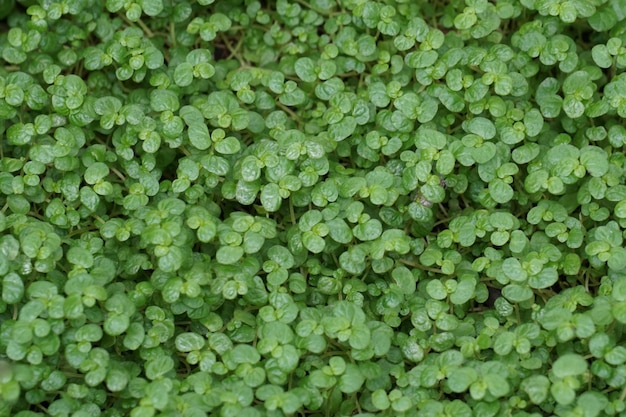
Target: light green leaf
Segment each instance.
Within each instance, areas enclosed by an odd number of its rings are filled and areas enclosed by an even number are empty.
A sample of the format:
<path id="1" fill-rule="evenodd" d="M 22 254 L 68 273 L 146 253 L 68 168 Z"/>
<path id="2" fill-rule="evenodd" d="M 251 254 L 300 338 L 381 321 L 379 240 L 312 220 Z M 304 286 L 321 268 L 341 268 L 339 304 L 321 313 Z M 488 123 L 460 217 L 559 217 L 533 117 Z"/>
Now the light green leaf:
<path id="1" fill-rule="evenodd" d="M 123 314 L 110 313 L 104 322 L 103 327 L 105 333 L 111 336 L 116 336 L 120 335 L 128 329 L 130 322 L 129 317 Z"/>
<path id="2" fill-rule="evenodd" d="M 576 397 L 576 392 L 568 385 L 562 381 L 557 381 L 552 384 L 550 388 L 550 392 L 558 404 L 563 405 L 567 405 L 573 403 Z"/>
<path id="3" fill-rule="evenodd" d="M 348 225 L 343 219 L 333 219 L 326 223 L 329 229 L 329 236 L 335 241 L 341 243 L 346 244 L 351 242 L 353 238 L 352 230 Z"/>
<path id="4" fill-rule="evenodd" d="M 219 153 L 225 155 L 230 155 L 235 154 L 240 151 L 241 145 L 238 139 L 232 136 L 228 136 L 215 144 L 215 150 Z"/>
<path id="5" fill-rule="evenodd" d="M 550 383 L 549 379 L 543 375 L 532 375 L 522 381 L 521 386 L 522 390 L 527 394 L 532 403 L 537 404 L 542 404 L 546 399 L 549 393 Z"/>
<path id="6" fill-rule="evenodd" d="M 244 249 L 239 246 L 221 246 L 218 250 L 216 254 L 216 259 L 220 264 L 229 265 L 237 263 L 240 260 L 244 253 Z"/>
<path id="7" fill-rule="evenodd" d="M 535 193 L 541 190 L 546 187 L 548 182 L 549 174 L 546 170 L 541 169 L 541 170 L 534 171 L 527 176 L 524 182 L 524 187 L 527 192 L 531 193 Z"/>
<path id="8" fill-rule="evenodd" d="M 177 86 L 184 87 L 188 86 L 192 84 L 194 78 L 193 73 L 193 65 L 187 62 L 185 62 L 180 64 L 175 68 L 173 76 L 174 77 L 174 81 Z"/>
<path id="9" fill-rule="evenodd" d="M 561 356 L 553 363 L 552 367 L 552 371 L 554 375 L 558 378 L 564 378 L 570 376 L 575 376 L 580 375 L 586 372 L 588 368 L 588 364 L 586 360 L 581 356 L 577 354 L 569 353 Z"/>
<path id="10" fill-rule="evenodd" d="M 323 251 L 325 246 L 325 242 L 323 238 L 311 231 L 305 231 L 302 236 L 302 241 L 305 247 L 310 251 L 314 253 L 319 253 Z"/>
<path id="11" fill-rule="evenodd" d="M 8 304 L 15 304 L 19 303 L 24 295 L 24 284 L 21 277 L 15 272 L 10 273 L 5 275 L 2 280 L 2 301 Z"/>
<path id="12" fill-rule="evenodd" d="M 458 282 L 456 289 L 451 295 L 450 298 L 451 303 L 456 305 L 460 305 L 464 304 L 474 297 L 475 294 L 476 282 L 473 278 L 461 278 Z"/>
<path id="13" fill-rule="evenodd" d="M 280 208 L 282 201 L 280 194 L 280 189 L 278 185 L 274 183 L 271 183 L 264 186 L 261 190 L 260 197 L 261 203 L 266 211 L 271 212 L 276 212 Z"/>
<path id="14" fill-rule="evenodd" d="M 491 373 L 484 376 L 484 380 L 487 385 L 487 389 L 493 396 L 497 398 L 506 396 L 509 392 L 510 386 L 507 380 L 503 376 L 496 374 Z"/>
<path id="15" fill-rule="evenodd" d="M 295 64 L 295 69 L 296 73 L 301 80 L 308 83 L 311 83 L 317 80 L 317 75 L 315 71 L 315 64 L 312 59 L 306 57 L 302 57 L 297 60 Z"/>
<path id="16" fill-rule="evenodd" d="M 447 378 L 447 382 L 449 387 L 451 391 L 457 393 L 461 393 L 467 391 L 470 385 L 475 382 L 478 378 L 478 374 L 474 369 L 467 367 L 463 367 L 454 370 Z"/>
<path id="17" fill-rule="evenodd" d="M 92 254 L 87 250 L 81 247 L 73 246 L 68 250 L 67 255 L 67 259 L 71 264 L 85 268 L 92 268 L 94 261 Z"/>
<path id="18" fill-rule="evenodd" d="M 382 224 L 379 220 L 375 219 L 371 219 L 364 223 L 358 225 L 353 228 L 353 233 L 356 238 L 362 241 L 370 241 L 378 238 L 382 233 Z"/>
<path id="19" fill-rule="evenodd" d="M 349 339 L 349 343 L 352 348 L 357 349 L 364 349 L 371 344 L 371 338 L 370 329 L 366 326 L 362 324 L 357 324 L 352 326 L 351 333 Z"/>
<path id="20" fill-rule="evenodd" d="M 206 341 L 203 337 L 196 333 L 186 332 L 178 335 L 175 340 L 175 344 L 178 351 L 183 352 L 188 352 L 201 350 L 204 346 Z"/>
<path id="21" fill-rule="evenodd" d="M 532 290 L 528 287 L 515 284 L 509 284 L 504 287 L 502 291 L 503 296 L 507 298 L 509 301 L 517 303 L 523 302 L 529 300 L 533 298 L 533 294 Z"/>
<path id="22" fill-rule="evenodd" d="M 163 5 L 162 0 L 139 0 L 138 2 L 142 9 L 145 14 L 149 16 L 156 16 L 163 11 Z"/>
<path id="23" fill-rule="evenodd" d="M 109 167 L 105 163 L 99 162 L 95 162 L 88 167 L 85 172 L 84 177 L 86 182 L 91 185 L 95 184 L 100 180 L 106 177 L 109 173 Z"/>
<path id="24" fill-rule="evenodd" d="M 167 373 L 174 368 L 174 362 L 172 358 L 168 356 L 163 355 L 159 355 L 149 360 L 146 362 L 145 369 L 146 377 L 151 380 L 155 380 Z"/>
<path id="25" fill-rule="evenodd" d="M 493 199 L 495 201 L 501 204 L 504 204 L 508 202 L 512 199 L 514 195 L 514 191 L 512 187 L 501 179 L 500 178 L 496 178 L 489 183 L 489 189 L 490 195 Z"/>
<path id="26" fill-rule="evenodd" d="M 180 115 L 188 127 L 188 135 L 190 143 L 199 150 L 207 150 L 211 145 L 211 141 L 207 125 L 205 123 L 204 118 L 199 110 L 191 106 L 183 106 L 180 110 Z"/>
<path id="27" fill-rule="evenodd" d="M 495 137 L 496 133 L 496 129 L 494 124 L 489 119 L 482 117 L 475 117 L 467 121 L 463 122 L 463 127 L 466 132 L 475 134 L 485 139 L 491 139 Z"/>
<path id="28" fill-rule="evenodd" d="M 381 410 L 385 410 L 389 408 L 391 404 L 388 397 L 386 393 L 383 389 L 378 389 L 373 392 L 371 397 L 372 403 L 376 409 Z"/>
<path id="29" fill-rule="evenodd" d="M 429 295 L 434 299 L 438 300 L 442 300 L 446 298 L 448 294 L 446 289 L 442 282 L 438 279 L 434 279 L 427 283 L 426 289 Z"/>
<path id="30" fill-rule="evenodd" d="M 243 159 L 241 169 L 242 177 L 244 181 L 250 182 L 254 181 L 260 177 L 261 171 L 259 164 L 259 160 L 255 156 L 249 155 Z"/>
<path id="31" fill-rule="evenodd" d="M 609 169 L 609 159 L 606 153 L 600 148 L 593 146 L 589 146 L 582 149 L 580 156 L 580 162 L 587 170 L 592 177 L 600 177 L 606 174 Z"/>
<path id="32" fill-rule="evenodd" d="M 170 90 L 159 89 L 153 90 L 150 94 L 150 105 L 152 109 L 158 112 L 169 111 L 173 112 L 178 110 L 180 106 L 179 100 L 177 94 Z"/>
<path id="33" fill-rule="evenodd" d="M 345 370 L 339 379 L 338 386 L 341 391 L 346 394 L 352 394 L 359 391 L 365 382 L 365 378 L 358 366 L 351 364 L 347 364 Z"/>

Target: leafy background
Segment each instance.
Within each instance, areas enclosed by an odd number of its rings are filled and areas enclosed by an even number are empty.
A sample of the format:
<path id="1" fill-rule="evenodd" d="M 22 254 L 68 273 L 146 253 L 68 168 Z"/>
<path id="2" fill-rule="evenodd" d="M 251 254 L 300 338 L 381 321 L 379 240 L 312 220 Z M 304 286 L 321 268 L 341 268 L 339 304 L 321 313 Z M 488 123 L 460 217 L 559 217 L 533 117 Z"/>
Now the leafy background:
<path id="1" fill-rule="evenodd" d="M 626 127 L 626 3 L 622 0 L 376 0 L 197 0 L 22 0 L 1 2 L 0 147 L 0 416 L 258 417 L 263 416 L 572 417 L 625 416 L 626 380 L 626 250 L 623 242 L 626 225 Z"/>

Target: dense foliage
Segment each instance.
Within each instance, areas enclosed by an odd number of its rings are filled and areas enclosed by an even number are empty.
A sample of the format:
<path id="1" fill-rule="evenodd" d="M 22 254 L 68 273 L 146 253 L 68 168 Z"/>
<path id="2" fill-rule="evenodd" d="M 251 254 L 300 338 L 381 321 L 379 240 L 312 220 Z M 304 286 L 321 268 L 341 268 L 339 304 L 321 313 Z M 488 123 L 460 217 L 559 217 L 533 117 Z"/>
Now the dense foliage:
<path id="1" fill-rule="evenodd" d="M 145 417 L 260 416 L 563 417 L 625 416 L 626 378 L 626 155 L 626 0 L 22 0 L 4 1 L 0 11 L 0 135 L 0 416 Z"/>

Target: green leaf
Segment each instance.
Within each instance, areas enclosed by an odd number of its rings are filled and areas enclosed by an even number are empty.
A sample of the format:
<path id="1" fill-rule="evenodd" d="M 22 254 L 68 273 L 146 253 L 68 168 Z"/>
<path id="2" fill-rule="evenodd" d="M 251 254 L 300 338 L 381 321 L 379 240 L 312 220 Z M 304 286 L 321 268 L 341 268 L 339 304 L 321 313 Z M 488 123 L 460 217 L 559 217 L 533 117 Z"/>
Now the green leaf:
<path id="1" fill-rule="evenodd" d="M 146 362 L 145 369 L 146 377 L 151 380 L 155 380 L 164 375 L 174 368 L 174 361 L 170 356 L 159 355 L 151 359 Z"/>
<path id="2" fill-rule="evenodd" d="M 466 132 L 475 134 L 485 139 L 491 139 L 495 137 L 496 133 L 496 129 L 494 124 L 490 120 L 483 117 L 475 117 L 463 123 L 463 127 Z"/>
<path id="3" fill-rule="evenodd" d="M 178 110 L 180 106 L 179 100 L 177 94 L 170 90 L 159 89 L 157 90 L 153 90 L 150 94 L 150 105 L 154 111 L 161 112 L 166 111 L 170 111 L 174 112 Z"/>
<path id="4" fill-rule="evenodd" d="M 477 18 L 475 10 L 472 8 L 468 8 L 456 16 L 454 20 L 454 25 L 457 29 L 461 30 L 465 30 L 469 29 L 477 23 Z"/>
<path id="5" fill-rule="evenodd" d="M 145 331 L 143 326 L 140 323 L 134 322 L 129 324 L 129 326 L 124 337 L 123 342 L 124 347 L 130 350 L 137 350 L 144 340 L 145 336 Z"/>
<path id="6" fill-rule="evenodd" d="M 622 276 L 621 276 L 617 278 L 617 280 L 613 283 L 612 290 L 612 297 L 617 301 L 626 301 L 626 277 Z"/>
<path id="7" fill-rule="evenodd" d="M 622 323 L 626 323 L 626 302 L 622 301 L 617 303 L 613 305 L 611 312 L 612 314 L 618 322 Z"/>
<path id="8" fill-rule="evenodd" d="M 231 350 L 228 353 L 233 361 L 238 364 L 245 363 L 253 364 L 258 363 L 261 357 L 256 349 L 249 345 L 245 345 L 241 344 L 237 345 Z"/>
<path id="9" fill-rule="evenodd" d="M 304 232 L 312 230 L 314 226 L 323 221 L 323 216 L 321 212 L 317 210 L 309 210 L 303 214 L 298 223 L 299 229 Z"/>
<path id="10" fill-rule="evenodd" d="M 339 243 L 347 244 L 351 242 L 353 238 L 352 230 L 343 219 L 334 219 L 327 222 L 326 223 L 329 229 L 329 234 L 330 238 Z"/>
<path id="11" fill-rule="evenodd" d="M 260 199 L 264 209 L 269 212 L 274 212 L 278 211 L 281 205 L 282 201 L 280 194 L 280 189 L 278 185 L 274 183 L 271 183 L 264 186 L 261 190 Z"/>
<path id="12" fill-rule="evenodd" d="M 442 149 L 446 146 L 447 142 L 446 136 L 442 133 L 431 129 L 421 128 L 418 130 L 418 134 L 415 139 L 415 145 L 419 148 L 424 149 L 433 148 L 438 149 Z"/>
<path id="13" fill-rule="evenodd" d="M 230 155 L 238 153 L 240 151 L 241 147 L 239 140 L 232 136 L 228 136 L 215 144 L 215 150 L 220 153 L 224 155 Z"/>
<path id="14" fill-rule="evenodd" d="M 324 250 L 325 246 L 325 242 L 323 238 L 311 231 L 305 231 L 302 236 L 302 241 L 305 247 L 310 251 L 314 253 L 320 253 Z"/>
<path id="15" fill-rule="evenodd" d="M 550 392 L 558 404 L 563 405 L 567 405 L 573 403 L 576 397 L 576 392 L 569 386 L 565 382 L 561 381 L 557 381 L 550 386 Z"/>
<path id="16" fill-rule="evenodd" d="M 343 197 L 351 197 L 358 193 L 362 189 L 367 188 L 367 181 L 362 177 L 347 177 L 340 187 L 340 195 Z"/>
<path id="17" fill-rule="evenodd" d="M 382 233 L 382 223 L 376 219 L 372 219 L 364 223 L 358 225 L 353 228 L 353 233 L 356 238 L 362 241 L 370 241 L 378 238 Z"/>
<path id="18" fill-rule="evenodd" d="M 475 296 L 475 291 L 476 283 L 474 279 L 470 278 L 461 278 L 458 283 L 456 289 L 452 295 L 451 293 L 450 300 L 454 305 L 461 305 L 467 302 Z"/>
<path id="19" fill-rule="evenodd" d="M 296 73 L 301 80 L 308 83 L 311 83 L 317 80 L 317 75 L 315 71 L 315 65 L 312 59 L 307 57 L 303 57 L 298 59 L 295 63 L 295 69 Z"/>
<path id="20" fill-rule="evenodd" d="M 199 110 L 191 106 L 183 106 L 180 110 L 180 115 L 188 127 L 188 135 L 190 143 L 199 150 L 207 150 L 212 144 L 207 126 L 204 121 L 204 118 Z"/>
<path id="21" fill-rule="evenodd" d="M 376 389 L 372 394 L 371 400 L 374 407 L 379 410 L 384 410 L 388 409 L 391 405 L 388 397 L 386 392 L 381 389 Z"/>
<path id="22" fill-rule="evenodd" d="M 259 159 L 251 155 L 244 158 L 242 162 L 241 171 L 243 180 L 250 182 L 254 181 L 260 177 L 261 173 L 261 169 L 259 165 Z"/>
<path id="23" fill-rule="evenodd" d="M 506 396 L 509 392 L 510 386 L 507 380 L 502 376 L 498 374 L 489 373 L 483 377 L 486 384 L 487 388 L 491 395 L 497 398 Z"/>
<path id="24" fill-rule="evenodd" d="M 522 268 L 522 266 L 518 259 L 514 258 L 508 258 L 503 261 L 502 268 L 503 274 L 512 281 L 519 282 L 525 282 L 528 277 L 526 270 Z"/>
<path id="25" fill-rule="evenodd" d="M 510 302 L 520 303 L 529 300 L 533 298 L 533 293 L 531 289 L 526 286 L 523 286 L 515 284 L 509 284 L 504 287 L 502 291 L 503 296 L 507 298 Z"/>
<path id="26" fill-rule="evenodd" d="M 347 364 L 345 370 L 339 379 L 338 386 L 341 391 L 346 394 L 352 394 L 358 392 L 361 388 L 365 382 L 365 378 L 358 366 L 351 364 Z"/>
<path id="27" fill-rule="evenodd" d="M 620 271 L 626 268 L 626 260 L 623 258 L 626 257 L 626 249 L 622 248 L 613 248 L 611 251 L 611 256 L 607 263 L 608 267 L 615 271 Z"/>
<path id="28" fill-rule="evenodd" d="M 504 356 L 510 353 L 514 346 L 515 340 L 515 335 L 510 332 L 503 332 L 498 335 L 494 342 L 493 348 L 495 353 L 499 355 Z"/>
<path id="29" fill-rule="evenodd" d="M 545 187 L 547 187 L 549 176 L 548 172 L 544 170 L 539 170 L 531 173 L 527 176 L 524 182 L 524 187 L 527 192 L 531 193 L 535 193 L 539 191 Z"/>
<path id="30" fill-rule="evenodd" d="M 25 288 L 21 277 L 15 272 L 12 272 L 3 276 L 2 283 L 2 301 L 10 305 L 19 303 L 24 295 Z"/>
<path id="31" fill-rule="evenodd" d="M 69 249 L 67 253 L 67 259 L 71 264 L 85 268 L 92 268 L 94 261 L 93 257 L 91 253 L 85 249 L 80 247 L 74 246 Z"/>
<path id="32" fill-rule="evenodd" d="M 512 187 L 501 179 L 497 178 L 489 183 L 489 189 L 490 195 L 496 203 L 504 204 L 508 202 L 512 199 L 514 195 L 514 191 Z"/>
<path id="33" fill-rule="evenodd" d="M 522 381 L 521 386 L 522 390 L 527 394 L 531 402 L 535 404 L 543 404 L 547 397 L 549 393 L 550 383 L 549 379 L 543 375 L 533 375 L 526 378 Z"/>
<path id="34" fill-rule="evenodd" d="M 216 254 L 216 259 L 220 264 L 229 265 L 237 263 L 240 260 L 244 253 L 244 249 L 239 246 L 221 246 L 218 250 Z"/>
<path id="35" fill-rule="evenodd" d="M 91 185 L 96 184 L 100 180 L 106 177 L 109 173 L 109 167 L 105 163 L 99 162 L 95 162 L 88 167 L 85 171 L 84 177 L 86 182 Z"/>
<path id="36" fill-rule="evenodd" d="M 159 258 L 158 263 L 159 268 L 167 272 L 173 272 L 181 268 L 183 260 L 183 255 L 180 249 L 174 246 L 172 246 L 167 249 L 167 253 Z"/>
<path id="37" fill-rule="evenodd" d="M 622 201 L 618 202 L 614 209 L 614 212 L 617 217 L 621 219 L 626 217 L 626 200 L 620 200 Z"/>
<path id="38" fill-rule="evenodd" d="M 452 392 L 457 393 L 461 393 L 467 391 L 470 385 L 474 383 L 478 378 L 478 374 L 474 369 L 466 367 L 462 367 L 454 370 L 447 378 L 447 382 L 449 387 Z"/>
<path id="39" fill-rule="evenodd" d="M 80 317 L 83 312 L 83 306 L 80 294 L 72 294 L 66 298 L 63 304 L 63 315 L 67 318 L 71 319 Z"/>
<path id="40" fill-rule="evenodd" d="M 163 11 L 163 5 L 162 0 L 139 0 L 139 4 L 146 15 L 151 16 L 156 16 Z"/>
<path id="41" fill-rule="evenodd" d="M 432 298 L 437 300 L 441 300 L 445 299 L 448 295 L 447 291 L 443 283 L 439 280 L 435 279 L 430 281 L 427 285 L 426 289 L 428 293 Z"/>
<path id="42" fill-rule="evenodd" d="M 193 64 L 186 62 L 180 64 L 175 68 L 173 76 L 174 78 L 174 82 L 177 86 L 182 87 L 186 87 L 192 84 L 194 78 L 193 73 Z"/>
<path id="43" fill-rule="evenodd" d="M 244 234 L 243 247 L 245 252 L 251 254 L 259 252 L 265 241 L 265 238 L 260 234 L 250 231 L 249 231 Z"/>
<path id="44" fill-rule="evenodd" d="M 594 61 L 599 67 L 604 68 L 610 68 L 613 63 L 613 58 L 609 52 L 607 46 L 602 44 L 594 46 L 591 51 L 592 53 L 592 57 Z"/>
<path id="45" fill-rule="evenodd" d="M 334 124 L 330 126 L 328 131 L 330 136 L 333 140 L 338 142 L 343 140 L 347 138 L 354 133 L 357 125 L 356 119 L 351 116 L 347 116 L 342 119 L 339 123 Z"/>
<path id="46" fill-rule="evenodd" d="M 606 174 L 609 169 L 609 159 L 605 152 L 600 148 L 592 146 L 589 146 L 582 149 L 580 157 L 580 162 L 587 170 L 592 177 L 600 177 Z"/>
<path id="47" fill-rule="evenodd" d="M 571 118 L 576 118 L 580 117 L 584 114 L 585 108 L 583 101 L 578 100 L 572 96 L 566 96 L 563 101 L 563 105 L 562 107 L 566 115 Z"/>
<path id="48" fill-rule="evenodd" d="M 515 162 L 519 164 L 524 164 L 528 163 L 536 158 L 540 154 L 541 150 L 540 146 L 535 143 L 527 143 L 513 150 L 512 157 Z"/>
<path id="49" fill-rule="evenodd" d="M 106 333 L 111 336 L 116 336 L 120 335 L 125 332 L 128 328 L 130 323 L 129 317 L 122 314 L 112 313 L 105 319 L 104 323 L 103 328 Z"/>
<path id="50" fill-rule="evenodd" d="M 626 356 L 622 333 L 626 318 L 626 203 L 625 158 L 626 76 L 626 0 L 467 0 L 431 2 L 354 0 L 198 1 L 128 0 L 0 1 L 2 71 L 0 80 L 0 270 L 0 411 L 0 416 L 105 416 L 258 417 L 262 415 L 525 417 L 543 414 L 564 417 L 597 417 L 623 414 Z"/>
<path id="51" fill-rule="evenodd" d="M 105 97 L 102 97 L 96 100 L 94 104 L 94 110 L 97 114 L 102 116 L 114 114 L 118 113 L 122 107 L 122 102 L 117 98 L 109 96 Z"/>
<path id="52" fill-rule="evenodd" d="M 588 368 L 588 363 L 583 357 L 577 354 L 568 353 L 560 356 L 552 365 L 552 371 L 556 378 L 562 378 L 580 375 L 586 372 Z"/>
<path id="53" fill-rule="evenodd" d="M 368 327 L 364 325 L 353 325 L 351 331 L 349 342 L 350 346 L 355 349 L 365 349 L 370 345 L 371 341 L 371 336 L 370 331 Z"/>
<path id="54" fill-rule="evenodd" d="M 198 351 L 202 349 L 205 344 L 205 340 L 203 337 L 196 333 L 185 332 L 178 335 L 175 340 L 176 349 L 181 352 L 185 352 Z"/>
<path id="55" fill-rule="evenodd" d="M 536 275 L 531 276 L 528 281 L 528 283 L 531 288 L 538 289 L 548 288 L 554 285 L 558 280 L 558 271 L 554 268 L 544 268 Z"/>
<path id="56" fill-rule="evenodd" d="M 607 398 L 604 394 L 598 392 L 592 391 L 587 391 L 580 395 L 577 399 L 577 403 L 580 408 L 584 410 L 584 415 L 587 416 L 592 417 L 601 415 L 604 411 L 609 402 Z"/>
<path id="57" fill-rule="evenodd" d="M 540 110 L 544 117 L 551 118 L 557 117 L 561 111 L 563 99 L 557 93 L 560 87 L 559 82 L 553 78 L 547 78 L 539 84 L 536 95 L 538 104 L 540 105 Z"/>
<path id="58" fill-rule="evenodd" d="M 35 131 L 34 126 L 30 123 L 25 124 L 21 123 L 16 123 L 9 127 L 7 131 L 7 138 L 9 143 L 13 145 L 26 145 L 30 143 L 32 139 L 36 132 Z"/>
<path id="59" fill-rule="evenodd" d="M 109 390 L 113 392 L 119 392 L 125 389 L 128 384 L 129 380 L 128 374 L 122 370 L 116 369 L 112 369 L 107 373 L 106 380 L 106 385 Z"/>
<path id="60" fill-rule="evenodd" d="M 438 60 L 438 55 L 436 51 L 419 51 L 411 52 L 406 55 L 405 61 L 409 67 L 417 69 L 420 68 L 426 68 L 431 66 Z"/>

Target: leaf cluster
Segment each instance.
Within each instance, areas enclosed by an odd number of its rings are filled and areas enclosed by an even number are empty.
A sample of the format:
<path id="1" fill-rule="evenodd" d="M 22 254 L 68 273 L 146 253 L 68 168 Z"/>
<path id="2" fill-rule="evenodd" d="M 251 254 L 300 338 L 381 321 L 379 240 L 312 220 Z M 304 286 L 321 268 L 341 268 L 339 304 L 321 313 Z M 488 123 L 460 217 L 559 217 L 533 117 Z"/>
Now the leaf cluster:
<path id="1" fill-rule="evenodd" d="M 0 417 L 74 416 L 131 417 L 393 416 L 406 417 L 589 417 L 626 415 L 626 174 L 626 75 L 626 4 L 617 0 L 274 0 L 16 0 L 0 4 L 0 268 Z"/>

